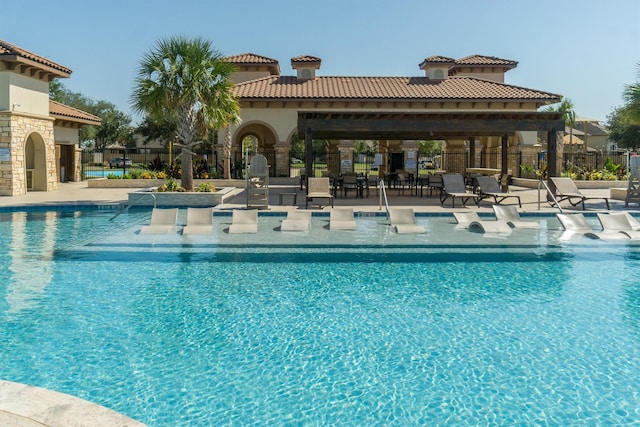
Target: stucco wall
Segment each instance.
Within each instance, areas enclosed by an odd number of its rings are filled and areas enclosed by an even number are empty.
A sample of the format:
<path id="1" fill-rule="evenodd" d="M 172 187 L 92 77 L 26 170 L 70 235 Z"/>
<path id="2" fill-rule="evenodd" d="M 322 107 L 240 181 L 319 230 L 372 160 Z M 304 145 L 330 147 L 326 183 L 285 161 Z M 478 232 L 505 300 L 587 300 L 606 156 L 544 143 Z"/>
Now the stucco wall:
<path id="1" fill-rule="evenodd" d="M 16 108 L 10 108 L 15 112 L 26 113 L 48 117 L 49 115 L 49 90 L 48 83 L 21 75 L 13 73 L 9 74 L 9 99 L 10 107 L 16 104 Z"/>
<path id="2" fill-rule="evenodd" d="M 55 139 L 56 143 L 69 144 L 79 144 L 79 133 L 78 129 L 66 128 L 55 126 L 54 131 Z"/>

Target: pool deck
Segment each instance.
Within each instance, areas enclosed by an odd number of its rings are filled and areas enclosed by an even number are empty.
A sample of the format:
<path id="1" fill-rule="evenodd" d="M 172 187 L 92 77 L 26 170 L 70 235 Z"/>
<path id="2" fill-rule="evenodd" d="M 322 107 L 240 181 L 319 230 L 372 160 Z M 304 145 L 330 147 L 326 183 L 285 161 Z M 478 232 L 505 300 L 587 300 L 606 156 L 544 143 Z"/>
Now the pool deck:
<path id="1" fill-rule="evenodd" d="M 75 397 L 22 384 L 0 381 L 0 425 L 10 425 L 16 427 L 47 426 L 95 426 L 99 425 L 128 426 L 145 426 L 140 423 L 108 409 Z M 33 207 L 69 205 L 98 205 L 127 204 L 129 193 L 136 190 L 128 188 L 114 188 L 104 189 L 88 188 L 86 182 L 59 183 L 57 190 L 50 192 L 31 192 L 23 196 L 0 196 L 0 207 L 28 208 Z M 443 207 L 436 195 L 422 197 L 409 194 L 407 189 L 403 195 L 396 189 L 387 189 L 389 205 L 395 207 L 412 207 L 416 213 L 449 213 L 471 209 L 478 212 L 492 212 L 491 199 L 485 199 L 478 209 L 471 200 L 467 207 L 462 207 L 458 200 L 454 209 L 449 198 Z M 558 213 L 557 208 L 552 208 L 545 200 L 545 194 L 533 189 L 511 186 L 510 191 L 521 198 L 523 213 Z M 297 209 L 305 209 L 305 193 L 297 186 L 270 186 L 269 199 L 269 211 L 287 211 L 295 208 L 291 205 L 279 205 L 281 193 L 295 193 L 297 197 Z M 352 207 L 355 212 L 384 212 L 378 197 L 374 193 L 364 198 L 338 197 L 334 199 L 334 207 Z M 236 189 L 233 196 L 222 205 L 216 206 L 216 210 L 228 210 L 246 207 L 246 195 L 243 189 Z M 611 211 L 623 211 L 640 212 L 640 206 L 625 207 L 624 201 L 610 199 Z M 586 203 L 586 212 L 606 211 L 604 200 L 591 200 Z M 592 196 L 609 197 L 609 189 L 581 190 L 586 194 Z M 573 207 L 564 201 L 562 208 L 569 212 L 583 212 L 580 205 Z M 328 211 L 330 207 L 308 209 L 315 212 Z M 509 198 L 503 203 L 510 204 L 517 203 L 516 198 Z M 285 196 L 283 202 L 290 202 L 292 197 Z"/>

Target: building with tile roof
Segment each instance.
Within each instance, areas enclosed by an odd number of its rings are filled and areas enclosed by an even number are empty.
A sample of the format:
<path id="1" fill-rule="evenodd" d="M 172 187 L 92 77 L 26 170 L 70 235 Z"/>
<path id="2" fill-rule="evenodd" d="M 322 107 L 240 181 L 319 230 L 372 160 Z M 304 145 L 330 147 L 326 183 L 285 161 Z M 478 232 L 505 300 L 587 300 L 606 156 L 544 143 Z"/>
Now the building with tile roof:
<path id="1" fill-rule="evenodd" d="M 471 55 L 458 60 L 442 56 L 429 56 L 417 66 L 423 75 L 398 77 L 378 76 L 324 76 L 320 74 L 321 58 L 305 55 L 293 57 L 290 62 L 296 75 L 280 75 L 279 61 L 250 53 L 225 58 L 236 65 L 234 94 L 240 101 L 242 122 L 231 129 L 234 151 L 242 150 L 242 141 L 249 137 L 257 142 L 258 152 L 271 152 L 271 173 L 276 176 L 289 176 L 289 153 L 293 135 L 304 137 L 304 129 L 300 128 L 300 122 L 309 123 L 305 119 L 322 113 L 324 122 L 331 119 L 333 126 L 337 124 L 339 115 L 350 117 L 350 122 L 342 121 L 343 132 L 330 134 L 316 131 L 316 136 L 323 134 L 337 139 L 329 139 L 329 151 L 339 155 L 340 161 L 333 165 L 334 172 L 343 172 L 349 165 L 348 159 L 353 157 L 354 139 L 376 138 L 390 150 L 404 153 L 404 166 L 415 168 L 415 162 L 408 161 L 415 155 L 418 140 L 442 138 L 448 148 L 463 148 L 471 138 L 471 146 L 479 150 L 500 147 L 504 134 L 508 134 L 508 145 L 534 146 L 537 141 L 537 131 L 548 130 L 541 123 L 558 117 L 539 116 L 537 110 L 542 106 L 559 102 L 562 96 L 553 93 L 504 83 L 505 73 L 517 66 L 518 62 L 489 56 Z M 410 131 L 416 121 L 410 115 L 422 115 L 422 120 L 440 120 L 444 117 L 460 118 L 471 113 L 476 115 L 473 123 L 487 122 L 498 114 L 509 127 L 491 134 L 485 129 L 454 132 L 433 128 L 422 133 Z M 361 122 L 364 127 L 377 123 L 376 115 L 395 114 L 401 120 L 394 123 L 407 128 L 390 129 L 376 136 L 371 132 L 359 131 L 353 126 L 350 134 L 346 128 L 355 123 L 357 114 L 368 115 L 370 122 Z M 517 131 L 513 126 L 524 120 L 528 123 Z M 314 126 L 320 126 L 320 119 L 313 119 Z"/>
<path id="2" fill-rule="evenodd" d="M 79 128 L 85 125 L 100 125 L 101 119 L 95 116 L 49 99 L 49 83 L 55 78 L 69 78 L 72 71 L 68 68 L 50 60 L 4 41 L 0 40 L 0 195 L 24 195 L 28 191 L 53 191 L 60 181 L 79 181 L 81 166 L 79 144 Z"/>

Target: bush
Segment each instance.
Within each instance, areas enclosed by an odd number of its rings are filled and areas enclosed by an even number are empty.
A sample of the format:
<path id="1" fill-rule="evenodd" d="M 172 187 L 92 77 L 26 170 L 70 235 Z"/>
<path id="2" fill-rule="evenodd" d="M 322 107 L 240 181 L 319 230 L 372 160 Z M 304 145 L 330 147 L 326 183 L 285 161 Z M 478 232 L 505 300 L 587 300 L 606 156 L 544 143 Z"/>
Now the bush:
<path id="1" fill-rule="evenodd" d="M 216 190 L 214 186 L 210 183 L 203 183 L 199 184 L 195 191 L 198 192 L 215 192 Z"/>

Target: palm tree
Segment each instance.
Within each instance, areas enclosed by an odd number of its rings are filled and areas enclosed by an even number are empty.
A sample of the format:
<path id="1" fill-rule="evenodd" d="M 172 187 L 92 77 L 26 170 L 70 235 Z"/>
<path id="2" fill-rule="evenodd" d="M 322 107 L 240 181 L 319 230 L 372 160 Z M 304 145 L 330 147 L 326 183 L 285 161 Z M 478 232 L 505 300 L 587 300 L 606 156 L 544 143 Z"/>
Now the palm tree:
<path id="1" fill-rule="evenodd" d="M 625 108 L 625 112 L 627 117 L 632 124 L 640 125 L 640 62 L 638 65 L 638 81 L 634 84 L 625 86 L 624 97 L 626 103 Z"/>
<path id="2" fill-rule="evenodd" d="M 572 101 L 568 98 L 563 97 L 560 103 L 548 106 L 542 111 L 551 112 L 559 112 L 563 114 L 564 121 L 566 126 L 569 127 L 570 139 L 570 144 L 573 151 L 573 130 L 576 125 L 576 114 L 574 110 L 574 105 Z"/>
<path id="3" fill-rule="evenodd" d="M 232 64 L 224 60 L 221 54 L 213 48 L 210 42 L 201 38 L 188 39 L 180 36 L 160 40 L 150 52 L 144 55 L 139 66 L 132 98 L 132 106 L 137 112 L 146 113 L 151 119 L 160 124 L 165 123 L 175 124 L 177 142 L 182 148 L 181 157 L 182 172 L 181 185 L 188 190 L 193 190 L 192 150 L 209 132 L 226 127 L 228 124 L 237 122 L 239 117 L 239 103 L 232 93 L 233 84 L 231 76 L 235 69 Z"/>

